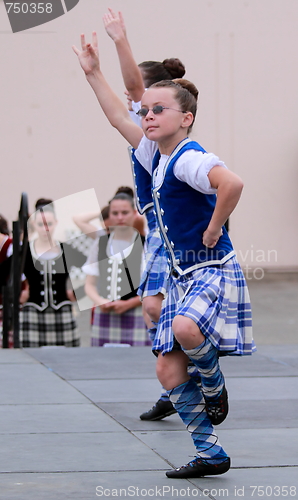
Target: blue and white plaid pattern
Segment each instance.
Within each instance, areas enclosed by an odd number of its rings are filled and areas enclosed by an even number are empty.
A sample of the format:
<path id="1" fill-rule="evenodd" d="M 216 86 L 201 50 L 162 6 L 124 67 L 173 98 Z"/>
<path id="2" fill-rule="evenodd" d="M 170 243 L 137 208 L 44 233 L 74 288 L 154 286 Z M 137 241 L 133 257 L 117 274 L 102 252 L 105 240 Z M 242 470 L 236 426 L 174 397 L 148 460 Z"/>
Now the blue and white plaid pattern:
<path id="1" fill-rule="evenodd" d="M 146 261 L 146 267 L 142 275 L 140 285 L 138 291 L 138 295 L 140 295 L 142 299 L 148 296 L 153 296 L 161 293 L 165 296 L 167 292 L 169 284 L 169 268 L 162 239 L 158 230 L 154 227 L 148 234 L 146 242 L 146 251 L 145 255 Z"/>
<path id="2" fill-rule="evenodd" d="M 252 319 L 249 295 L 244 275 L 235 257 L 220 267 L 204 267 L 177 278 L 171 277 L 171 286 L 167 297 L 164 302 L 157 333 L 152 348 L 154 350 L 160 351 L 164 354 L 171 351 L 174 345 L 174 339 L 172 329 L 172 322 L 175 315 L 181 315 L 193 319 L 203 333 L 222 354 L 249 355 L 256 350 L 252 335 Z"/>
<path id="3" fill-rule="evenodd" d="M 226 459 L 227 455 L 220 444 L 218 437 L 205 410 L 205 402 L 201 390 L 192 378 L 186 382 L 176 387 L 168 392 L 169 397 L 180 417 L 186 426 L 193 440 L 197 452 L 197 456 L 211 463 L 219 463 Z"/>
<path id="4" fill-rule="evenodd" d="M 224 378 L 220 368 L 217 354 L 217 350 L 209 340 L 205 338 L 205 340 L 196 348 L 187 350 L 183 349 L 185 353 L 198 369 L 201 376 L 201 388 L 205 397 L 213 399 L 217 397 L 222 391 L 224 384 Z"/>

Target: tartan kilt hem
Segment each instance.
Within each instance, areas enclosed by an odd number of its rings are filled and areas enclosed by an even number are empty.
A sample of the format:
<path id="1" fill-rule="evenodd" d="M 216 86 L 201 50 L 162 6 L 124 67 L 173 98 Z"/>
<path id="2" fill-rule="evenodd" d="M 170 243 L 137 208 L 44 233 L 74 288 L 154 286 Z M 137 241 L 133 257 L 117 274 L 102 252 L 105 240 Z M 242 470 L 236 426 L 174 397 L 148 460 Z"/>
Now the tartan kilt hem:
<path id="1" fill-rule="evenodd" d="M 80 344 L 80 338 L 76 322 L 73 315 L 71 304 L 65 304 L 60 309 L 55 310 L 48 306 L 43 312 L 38 310 L 33 306 L 25 304 L 20 312 L 20 347 L 62 346 L 71 347 L 78 347 Z"/>
<path id="2" fill-rule="evenodd" d="M 131 309 L 120 315 L 113 313 L 115 312 L 105 313 L 101 312 L 99 308 L 95 309 L 93 314 L 91 334 L 91 346 L 97 347 L 102 346 L 106 343 L 111 344 L 128 344 L 132 346 L 151 346 L 151 343 L 143 317 L 142 312 L 142 307 L 137 307 L 132 309 Z"/>

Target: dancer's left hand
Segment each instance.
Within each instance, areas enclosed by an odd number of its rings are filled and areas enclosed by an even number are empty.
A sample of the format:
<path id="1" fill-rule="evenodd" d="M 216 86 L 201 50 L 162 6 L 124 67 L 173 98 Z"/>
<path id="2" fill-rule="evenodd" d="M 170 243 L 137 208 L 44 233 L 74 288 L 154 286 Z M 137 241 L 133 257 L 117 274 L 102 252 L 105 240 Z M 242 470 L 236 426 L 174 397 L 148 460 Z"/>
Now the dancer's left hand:
<path id="1" fill-rule="evenodd" d="M 221 228 L 220 231 L 214 232 L 211 231 L 207 228 L 205 232 L 203 234 L 203 243 L 207 248 L 211 248 L 211 249 L 215 247 L 219 239 L 222 236 L 223 232 Z"/>

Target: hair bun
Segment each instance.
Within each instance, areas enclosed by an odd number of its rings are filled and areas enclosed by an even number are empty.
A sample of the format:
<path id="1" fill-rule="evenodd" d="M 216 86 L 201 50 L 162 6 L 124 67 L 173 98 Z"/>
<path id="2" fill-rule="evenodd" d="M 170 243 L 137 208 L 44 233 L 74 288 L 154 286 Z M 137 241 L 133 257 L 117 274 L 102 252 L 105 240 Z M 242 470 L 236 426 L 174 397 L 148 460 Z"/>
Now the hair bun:
<path id="1" fill-rule="evenodd" d="M 181 79 L 177 78 L 179 79 L 174 79 L 173 82 L 180 85 L 182 87 L 189 91 L 194 97 L 197 101 L 199 93 L 199 92 L 197 88 L 193 83 L 186 79 Z"/>
<path id="2" fill-rule="evenodd" d="M 185 72 L 185 67 L 181 61 L 177 58 L 169 58 L 164 60 L 162 64 L 172 77 L 172 79 L 178 78 L 182 78 L 184 76 Z"/>

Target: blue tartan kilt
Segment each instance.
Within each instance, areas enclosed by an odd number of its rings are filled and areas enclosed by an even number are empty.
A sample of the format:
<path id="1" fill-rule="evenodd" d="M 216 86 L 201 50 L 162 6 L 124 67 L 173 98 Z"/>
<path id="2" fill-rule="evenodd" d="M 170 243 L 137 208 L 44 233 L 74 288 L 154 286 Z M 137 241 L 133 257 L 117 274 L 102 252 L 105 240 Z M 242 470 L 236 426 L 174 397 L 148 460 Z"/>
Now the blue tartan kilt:
<path id="1" fill-rule="evenodd" d="M 138 295 L 140 295 L 142 299 L 148 296 L 153 296 L 161 293 L 165 296 L 168 290 L 169 284 L 169 268 L 162 240 L 159 232 L 156 227 L 148 233 L 146 244 L 146 253 L 145 251 L 146 266 L 141 278 L 141 280 L 138 291 Z"/>
<path id="2" fill-rule="evenodd" d="M 173 335 L 172 324 L 175 315 L 181 315 L 190 318 L 196 323 L 202 332 L 222 354 L 239 355 L 249 355 L 256 350 L 252 335 L 252 318 L 249 294 L 244 275 L 235 257 L 233 257 L 222 266 L 206 267 L 201 268 L 182 276 L 175 277 L 171 275 L 170 279 L 171 283 L 167 297 L 164 301 L 157 332 L 152 348 L 153 351 L 161 351 L 163 355 L 180 346 Z"/>

